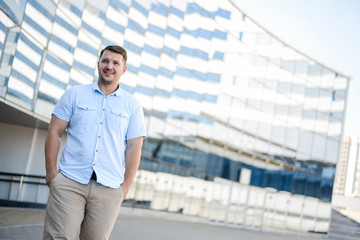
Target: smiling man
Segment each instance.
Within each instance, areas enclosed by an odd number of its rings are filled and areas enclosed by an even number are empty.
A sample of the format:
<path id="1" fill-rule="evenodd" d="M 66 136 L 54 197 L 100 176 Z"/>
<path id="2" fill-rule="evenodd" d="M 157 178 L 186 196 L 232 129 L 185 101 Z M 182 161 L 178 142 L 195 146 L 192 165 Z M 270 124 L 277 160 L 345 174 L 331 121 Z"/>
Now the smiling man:
<path id="1" fill-rule="evenodd" d="M 101 51 L 98 64 L 98 80 L 92 84 L 75 86 L 68 89 L 58 102 L 52 114 L 45 146 L 46 183 L 50 186 L 44 226 L 44 239 L 75 239 L 80 227 L 80 239 L 108 239 L 116 220 L 121 203 L 126 196 L 132 183 L 139 165 L 143 140 L 146 136 L 143 111 L 137 100 L 119 87 L 119 79 L 126 71 L 127 54 L 125 49 L 119 46 L 110 45 Z M 56 168 L 61 136 L 67 128 L 67 142 L 60 159 L 59 170 Z"/>

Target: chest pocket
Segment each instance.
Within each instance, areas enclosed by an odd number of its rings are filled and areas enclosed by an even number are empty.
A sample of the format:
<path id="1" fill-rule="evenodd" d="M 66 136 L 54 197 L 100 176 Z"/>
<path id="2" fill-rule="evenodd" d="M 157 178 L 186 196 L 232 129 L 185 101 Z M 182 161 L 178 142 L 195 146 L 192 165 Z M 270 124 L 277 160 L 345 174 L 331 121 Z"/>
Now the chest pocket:
<path id="1" fill-rule="evenodd" d="M 124 133 L 126 133 L 129 121 L 129 117 L 130 117 L 128 113 L 120 110 L 118 109 L 112 109 L 111 112 L 112 124 L 114 128 L 114 129 L 122 131 Z"/>
<path id="2" fill-rule="evenodd" d="M 82 126 L 90 126 L 90 123 L 94 121 L 95 116 L 96 112 L 96 108 L 94 105 L 82 104 L 78 104 L 77 109 L 78 115 L 78 119 Z"/>

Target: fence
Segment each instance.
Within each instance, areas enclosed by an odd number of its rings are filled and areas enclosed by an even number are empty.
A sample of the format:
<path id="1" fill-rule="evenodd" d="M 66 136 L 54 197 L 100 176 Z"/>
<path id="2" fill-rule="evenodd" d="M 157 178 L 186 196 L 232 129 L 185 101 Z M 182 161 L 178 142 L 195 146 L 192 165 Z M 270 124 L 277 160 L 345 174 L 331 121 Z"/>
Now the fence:
<path id="1" fill-rule="evenodd" d="M 328 233 L 331 214 L 331 203 L 323 202 L 316 198 L 299 195 L 295 195 L 288 192 L 278 191 L 271 188 L 261 188 L 243 184 L 214 177 L 214 181 L 208 181 L 192 177 L 183 177 L 161 172 L 152 172 L 144 170 L 139 170 L 125 203 L 137 207 L 148 207 L 155 210 L 174 212 L 206 218 L 210 221 L 225 224 L 253 228 L 261 230 L 272 229 L 278 229 L 282 231 L 313 232 Z"/>
<path id="2" fill-rule="evenodd" d="M 132 187 L 129 192 L 126 201 L 122 204 L 134 207 L 145 207 L 155 210 L 173 212 L 205 218 L 212 222 L 228 225 L 264 230 L 279 230 L 285 233 L 285 231 L 310 232 L 328 233 L 331 214 L 331 205 L 318 199 L 276 190 L 271 188 L 262 188 L 238 183 L 220 178 L 214 178 L 214 182 L 192 177 L 184 177 L 162 172 L 152 172 L 144 170 L 138 170 Z M 22 202 L 31 202 L 46 205 L 48 190 L 43 176 L 0 173 L 0 199 Z"/>
<path id="3" fill-rule="evenodd" d="M 39 204 L 46 204 L 47 200 L 48 192 L 48 188 L 46 184 L 44 176 L 33 175 L 29 175 L 10 173 L 0 172 L 0 199 L 21 202 L 25 202 Z"/>

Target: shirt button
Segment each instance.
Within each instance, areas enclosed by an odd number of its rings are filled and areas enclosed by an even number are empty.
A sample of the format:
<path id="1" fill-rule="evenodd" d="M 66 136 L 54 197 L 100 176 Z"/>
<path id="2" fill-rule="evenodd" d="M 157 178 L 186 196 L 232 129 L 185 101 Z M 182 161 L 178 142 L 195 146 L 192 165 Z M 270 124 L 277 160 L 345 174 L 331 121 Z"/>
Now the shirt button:
<path id="1" fill-rule="evenodd" d="M 100 136 L 97 137 L 100 138 Z"/>
<path id="2" fill-rule="evenodd" d="M 95 166 L 95 164 L 92 165 Z"/>
<path id="3" fill-rule="evenodd" d="M 101 121 L 100 124 L 103 124 Z"/>
<path id="4" fill-rule="evenodd" d="M 95 151 L 98 152 L 98 150 Z"/>
<path id="5" fill-rule="evenodd" d="M 105 108 L 103 108 L 103 111 L 105 111 Z"/>

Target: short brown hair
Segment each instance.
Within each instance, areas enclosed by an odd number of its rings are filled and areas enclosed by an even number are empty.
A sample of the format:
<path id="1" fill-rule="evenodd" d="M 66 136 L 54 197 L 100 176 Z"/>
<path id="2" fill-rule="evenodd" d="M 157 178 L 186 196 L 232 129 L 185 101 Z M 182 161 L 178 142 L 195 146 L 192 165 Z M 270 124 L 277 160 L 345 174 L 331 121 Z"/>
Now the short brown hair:
<path id="1" fill-rule="evenodd" d="M 105 50 L 111 51 L 117 53 L 121 54 L 123 56 L 124 62 L 126 65 L 127 57 L 127 51 L 123 48 L 119 46 L 115 45 L 110 45 L 106 47 L 100 52 L 100 54 L 99 58 L 100 60 Z"/>

